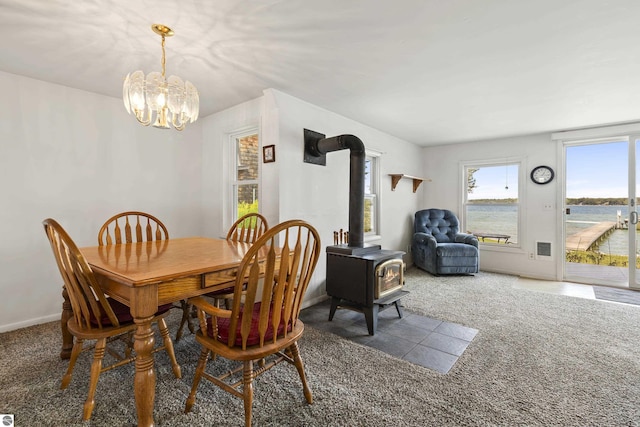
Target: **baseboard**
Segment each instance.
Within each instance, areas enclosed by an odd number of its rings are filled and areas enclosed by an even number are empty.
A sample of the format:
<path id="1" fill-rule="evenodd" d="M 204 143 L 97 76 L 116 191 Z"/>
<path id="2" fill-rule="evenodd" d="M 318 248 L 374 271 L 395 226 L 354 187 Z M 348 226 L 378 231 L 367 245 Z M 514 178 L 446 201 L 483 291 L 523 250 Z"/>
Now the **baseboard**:
<path id="1" fill-rule="evenodd" d="M 304 300 L 302 306 L 303 309 L 317 304 L 329 298 L 329 296 L 327 295 L 321 295 L 314 298 Z"/>
<path id="2" fill-rule="evenodd" d="M 485 269 L 481 268 L 480 271 L 485 272 L 492 273 L 503 274 L 520 277 L 525 278 L 541 280 L 552 281 L 559 281 L 555 276 L 551 276 L 537 275 L 527 273 L 523 274 L 522 272 L 508 270 L 502 269 Z"/>
<path id="3" fill-rule="evenodd" d="M 54 321 L 59 321 L 62 314 L 59 313 L 46 316 L 31 319 L 20 322 L 13 323 L 4 325 L 0 325 L 0 333 L 11 331 L 23 328 L 40 324 L 47 323 Z"/>

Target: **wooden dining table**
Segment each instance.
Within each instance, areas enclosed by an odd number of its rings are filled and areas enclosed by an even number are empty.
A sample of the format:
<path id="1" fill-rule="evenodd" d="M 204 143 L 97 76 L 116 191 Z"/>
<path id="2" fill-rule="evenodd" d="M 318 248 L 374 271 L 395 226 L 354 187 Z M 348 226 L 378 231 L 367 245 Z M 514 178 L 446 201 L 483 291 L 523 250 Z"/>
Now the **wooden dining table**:
<path id="1" fill-rule="evenodd" d="M 151 321 L 159 305 L 178 301 L 229 287 L 234 283 L 238 266 L 251 245 L 246 243 L 199 237 L 89 247 L 79 249 L 95 274 L 98 283 L 107 295 L 129 306 L 137 328 L 134 334 L 135 366 L 134 391 L 139 426 L 152 426 L 156 379 L 152 350 L 155 342 Z M 73 338 L 63 333 L 63 355 L 72 348 Z M 71 314 L 63 312 L 63 319 Z"/>

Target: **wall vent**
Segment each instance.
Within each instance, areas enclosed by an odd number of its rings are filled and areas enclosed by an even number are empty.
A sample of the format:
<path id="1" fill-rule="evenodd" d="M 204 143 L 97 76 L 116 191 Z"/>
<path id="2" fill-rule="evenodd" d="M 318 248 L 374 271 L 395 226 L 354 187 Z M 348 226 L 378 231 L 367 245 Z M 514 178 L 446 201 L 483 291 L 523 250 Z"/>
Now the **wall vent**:
<path id="1" fill-rule="evenodd" d="M 551 252 L 551 243 L 549 242 L 538 242 L 540 241 L 536 242 L 536 255 L 538 256 L 547 257 L 551 257 L 552 253 Z"/>

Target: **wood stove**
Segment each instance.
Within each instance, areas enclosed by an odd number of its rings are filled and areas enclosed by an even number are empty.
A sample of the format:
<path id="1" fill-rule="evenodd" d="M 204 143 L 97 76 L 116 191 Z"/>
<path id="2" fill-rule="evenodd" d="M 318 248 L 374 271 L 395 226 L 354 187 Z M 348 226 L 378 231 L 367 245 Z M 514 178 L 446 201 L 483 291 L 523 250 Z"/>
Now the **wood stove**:
<path id="1" fill-rule="evenodd" d="M 398 251 L 382 250 L 380 245 L 364 245 L 364 210 L 365 148 L 363 142 L 354 135 L 343 135 L 327 138 L 322 134 L 304 128 L 305 162 L 326 166 L 326 153 L 346 149 L 350 149 L 349 210 L 348 245 L 336 245 L 327 247 L 327 273 L 326 286 L 328 295 L 332 297 L 329 319 L 331 321 L 338 307 L 350 308 L 364 312 L 369 334 L 374 335 L 376 330 L 378 313 L 381 309 L 394 305 L 400 317 L 403 315 L 398 301 L 409 292 L 401 289 L 403 282 L 404 264 L 402 260 L 404 252 Z"/>
<path id="2" fill-rule="evenodd" d="M 378 312 L 394 305 L 400 318 L 403 316 L 399 301 L 408 291 L 403 290 L 405 265 L 402 259 L 404 252 L 387 250 L 374 250 L 364 254 L 351 255 L 331 252 L 332 247 L 327 247 L 327 271 L 326 286 L 327 294 L 332 297 L 329 321 L 333 319 L 336 309 L 345 308 L 363 312 L 365 316 L 369 335 L 374 335 L 377 328 Z"/>

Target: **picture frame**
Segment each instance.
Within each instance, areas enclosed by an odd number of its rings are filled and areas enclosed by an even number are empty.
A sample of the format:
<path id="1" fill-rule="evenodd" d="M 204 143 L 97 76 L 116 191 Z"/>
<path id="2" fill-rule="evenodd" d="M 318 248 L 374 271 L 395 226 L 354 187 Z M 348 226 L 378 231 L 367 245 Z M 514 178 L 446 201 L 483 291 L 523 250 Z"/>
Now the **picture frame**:
<path id="1" fill-rule="evenodd" d="M 268 163 L 275 162 L 276 158 L 275 147 L 275 145 L 269 145 L 263 147 L 263 163 Z"/>

